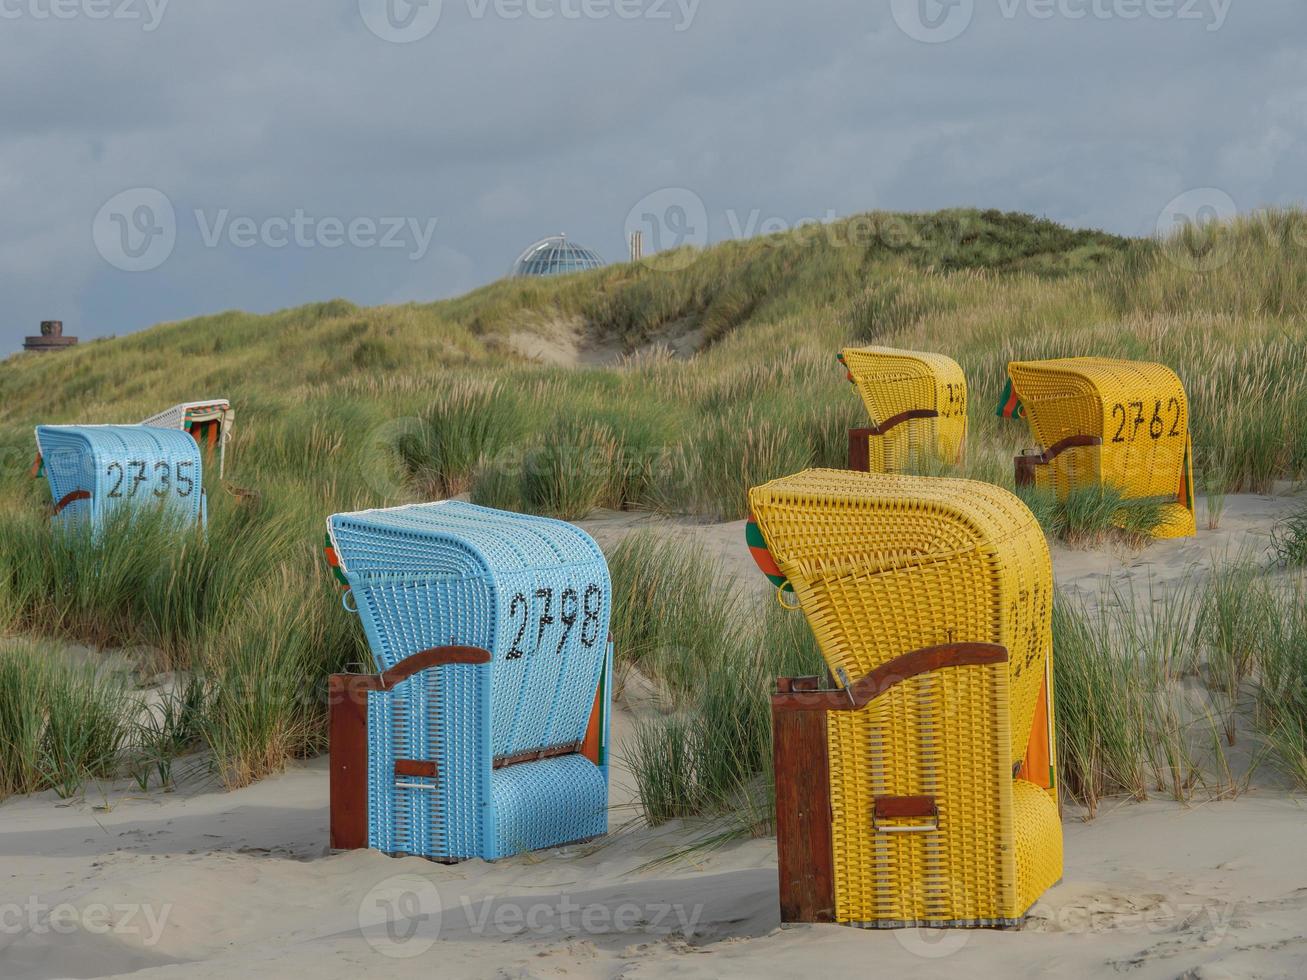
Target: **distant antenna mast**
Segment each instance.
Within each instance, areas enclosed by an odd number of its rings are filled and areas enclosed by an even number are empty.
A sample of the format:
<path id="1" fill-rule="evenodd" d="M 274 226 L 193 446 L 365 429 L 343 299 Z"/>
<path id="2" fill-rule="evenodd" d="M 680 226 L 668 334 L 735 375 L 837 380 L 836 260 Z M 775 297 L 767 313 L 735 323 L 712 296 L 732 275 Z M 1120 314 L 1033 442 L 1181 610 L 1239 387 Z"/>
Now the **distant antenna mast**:
<path id="1" fill-rule="evenodd" d="M 643 230 L 638 230 L 632 233 L 630 243 L 630 258 L 632 263 L 642 261 L 643 257 Z"/>

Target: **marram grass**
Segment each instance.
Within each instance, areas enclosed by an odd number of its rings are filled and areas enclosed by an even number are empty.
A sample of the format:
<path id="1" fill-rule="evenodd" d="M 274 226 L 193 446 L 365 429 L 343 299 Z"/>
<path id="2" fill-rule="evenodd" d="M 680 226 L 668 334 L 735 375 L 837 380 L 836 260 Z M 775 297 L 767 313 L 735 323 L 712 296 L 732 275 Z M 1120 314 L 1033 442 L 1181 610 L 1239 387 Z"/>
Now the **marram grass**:
<path id="1" fill-rule="evenodd" d="M 1012 455 L 1031 443 L 1026 425 L 993 417 L 1009 360 L 1092 354 L 1160 360 L 1177 370 L 1191 397 L 1197 481 L 1212 501 L 1225 491 L 1260 490 L 1307 474 L 1307 345 L 1301 324 L 1307 304 L 1307 218 L 1297 211 L 1259 215 L 1173 242 L 1136 241 L 999 212 L 951 211 L 925 215 L 876 214 L 692 253 L 685 267 L 622 264 L 551 281 L 501 281 L 454 300 L 366 309 L 338 299 L 260 316 L 233 311 L 89 343 L 56 357 L 14 356 L 0 373 L 0 626 L 7 632 L 151 650 L 149 668 L 191 671 L 204 681 L 202 740 L 224 781 L 237 786 L 323 747 L 325 673 L 369 658 L 362 637 L 322 567 L 319 543 L 326 514 L 463 493 L 491 505 L 578 518 L 597 506 L 642 509 L 700 519 L 740 519 L 747 487 L 810 465 L 840 465 L 846 429 L 865 421 L 858 399 L 834 358 L 850 342 L 942 351 L 960 361 L 971 387 L 970 446 L 959 474 L 1011 485 Z M 210 473 L 207 535 L 142 524 L 85 547 L 50 532 L 48 488 L 28 476 L 35 423 L 133 421 L 182 400 L 228 396 L 239 413 L 224 486 Z M 691 604 L 681 616 L 655 594 L 624 612 L 635 633 L 618 632 L 618 650 L 665 683 L 689 732 L 706 717 L 738 737 L 727 756 L 707 748 L 690 799 L 716 801 L 760 790 L 761 700 L 777 671 L 775 633 L 759 636 L 756 613 L 729 599 Z M 1139 774 L 1129 755 L 1127 733 L 1099 728 L 1068 736 L 1089 794 L 1132 793 L 1155 782 L 1152 762 Z M 1051 533 L 1090 541 L 1122 524 L 1142 535 L 1148 514 L 1122 521 L 1113 500 L 1031 501 Z M 1096 699 L 1114 678 L 1092 674 L 1094 647 L 1065 622 L 1070 689 Z M 1230 663 L 1246 689 L 1267 669 L 1283 690 L 1294 654 L 1278 646 L 1249 666 Z M 1301 718 L 1262 697 L 1260 711 L 1288 746 Z M 20 720 L 0 752 L 10 773 L 36 728 Z M 740 692 L 739 704 L 715 696 L 715 671 L 727 671 Z M 1126 690 L 1111 711 L 1143 713 L 1140 697 Z M 646 570 L 650 588 L 676 595 L 677 584 Z M 1298 532 L 1288 527 L 1278 539 L 1293 562 Z M 531 359 L 544 345 L 552 363 Z"/>

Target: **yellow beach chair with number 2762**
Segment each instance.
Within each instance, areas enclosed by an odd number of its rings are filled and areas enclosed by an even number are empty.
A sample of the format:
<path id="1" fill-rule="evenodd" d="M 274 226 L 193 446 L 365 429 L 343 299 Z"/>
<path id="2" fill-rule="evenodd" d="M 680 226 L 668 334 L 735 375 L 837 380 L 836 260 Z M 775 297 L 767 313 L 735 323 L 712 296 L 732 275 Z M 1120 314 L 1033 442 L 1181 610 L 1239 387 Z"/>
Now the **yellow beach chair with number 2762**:
<path id="1" fill-rule="evenodd" d="M 784 920 L 827 921 L 870 927 L 1004 927 L 1018 924 L 1039 896 L 1062 876 L 1062 835 L 1051 771 L 1016 774 L 1030 746 L 1042 689 L 1051 675 L 1052 570 L 1046 540 L 1030 511 L 1012 494 L 989 483 L 812 469 L 751 490 L 752 540 L 759 563 L 787 581 L 781 598 L 805 614 L 838 687 L 833 690 L 817 678 L 782 679 L 774 699 L 778 847 Z M 1052 699 L 1036 736 L 1052 759 Z"/>
<path id="2" fill-rule="evenodd" d="M 1189 406 L 1184 388 L 1176 374 L 1164 365 L 1093 357 L 1010 363 L 1011 397 L 1018 401 L 1042 450 L 1042 455 L 1018 457 L 1018 480 L 1053 489 L 1061 497 L 1076 487 L 1106 485 L 1117 488 L 1127 500 L 1152 501 L 1162 505 L 1161 521 L 1152 533 L 1157 537 L 1185 537 L 1196 533 L 1192 484 L 1192 447 L 1189 429 Z"/>

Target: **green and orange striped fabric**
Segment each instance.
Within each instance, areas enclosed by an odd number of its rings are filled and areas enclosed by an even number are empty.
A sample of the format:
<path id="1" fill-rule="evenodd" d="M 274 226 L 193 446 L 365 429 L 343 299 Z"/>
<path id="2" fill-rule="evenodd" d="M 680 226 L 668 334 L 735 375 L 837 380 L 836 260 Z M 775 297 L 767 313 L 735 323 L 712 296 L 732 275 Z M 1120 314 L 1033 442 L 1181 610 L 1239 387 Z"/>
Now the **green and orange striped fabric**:
<path id="1" fill-rule="evenodd" d="M 746 542 L 753 558 L 760 569 L 772 584 L 782 591 L 794 592 L 792 585 L 779 568 L 770 552 L 764 537 L 755 519 L 751 515 L 745 529 Z"/>
<path id="2" fill-rule="evenodd" d="M 1025 419 L 1025 414 L 1024 406 L 1015 392 L 1013 382 L 1009 379 L 1006 385 L 996 413 L 998 417 L 1010 419 Z"/>
<path id="3" fill-rule="evenodd" d="M 852 384 L 856 385 L 857 381 L 852 372 L 848 368 L 843 352 L 837 354 L 837 359 L 840 364 L 845 367 L 847 380 Z"/>
<path id="4" fill-rule="evenodd" d="M 342 586 L 347 589 L 351 588 L 350 584 L 341 567 L 339 558 L 335 550 L 333 543 L 329 534 L 325 535 L 324 550 L 327 561 L 332 570 L 335 577 Z"/>

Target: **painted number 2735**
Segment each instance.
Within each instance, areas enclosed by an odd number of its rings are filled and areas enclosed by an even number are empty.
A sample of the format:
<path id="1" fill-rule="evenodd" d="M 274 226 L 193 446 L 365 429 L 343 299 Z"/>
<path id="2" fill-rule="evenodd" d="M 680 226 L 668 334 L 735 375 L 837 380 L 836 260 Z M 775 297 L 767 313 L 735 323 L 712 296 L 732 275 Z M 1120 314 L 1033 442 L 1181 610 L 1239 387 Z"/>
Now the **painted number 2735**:
<path id="1" fill-rule="evenodd" d="M 193 460 L 173 462 L 165 461 L 130 460 L 125 462 L 114 461 L 107 465 L 106 474 L 109 480 L 108 498 L 133 498 L 147 493 L 161 499 L 174 495 L 181 498 L 188 498 L 195 492 L 196 484 L 195 465 Z"/>

